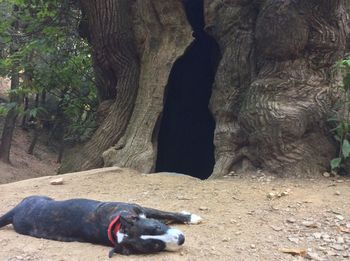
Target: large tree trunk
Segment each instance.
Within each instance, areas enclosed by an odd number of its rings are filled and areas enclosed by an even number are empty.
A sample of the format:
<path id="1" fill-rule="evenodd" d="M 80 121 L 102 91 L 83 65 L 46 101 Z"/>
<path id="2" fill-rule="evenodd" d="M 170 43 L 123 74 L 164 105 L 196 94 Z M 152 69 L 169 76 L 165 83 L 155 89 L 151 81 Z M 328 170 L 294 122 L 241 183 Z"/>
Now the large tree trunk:
<path id="1" fill-rule="evenodd" d="M 154 157 L 153 146 L 151 140 L 154 127 L 161 111 L 163 92 L 172 64 L 184 51 L 190 40 L 190 30 L 185 18 L 180 1 L 167 1 L 92 0 L 81 2 L 83 10 L 88 19 L 89 29 L 89 38 L 93 46 L 95 67 L 99 67 L 97 73 L 102 72 L 103 82 L 107 84 L 109 91 L 104 89 L 99 92 L 106 99 L 105 94 L 109 92 L 114 99 L 112 94 L 116 93 L 115 99 L 101 125 L 88 143 L 67 154 L 61 168 L 62 172 L 103 166 L 102 153 L 117 143 L 113 150 L 124 158 L 120 160 L 122 165 L 129 165 L 135 155 L 149 165 Z M 136 142 L 135 137 L 141 142 L 137 143 L 137 148 L 132 148 Z M 119 151 L 123 148 L 131 152 Z M 111 164 L 106 158 L 106 166 Z M 184 40 L 183 34 L 187 34 L 187 39 Z M 137 92 L 139 92 L 138 99 L 136 100 Z M 124 133 L 128 127 L 127 135 Z M 139 68 L 142 63 L 142 70 Z"/>
<path id="2" fill-rule="evenodd" d="M 247 0 L 239 1 L 205 0 L 204 5 L 206 25 L 204 30 L 218 42 L 221 58 L 217 69 L 209 106 L 216 123 L 213 142 L 215 146 L 215 164 L 212 177 L 220 177 L 232 171 L 252 167 L 287 173 L 318 171 L 327 168 L 330 158 L 335 154 L 335 148 L 324 125 L 334 101 L 333 92 L 338 80 L 332 72 L 332 65 L 349 50 L 349 19 L 350 3 L 346 0 L 310 0 L 306 1 L 274 0 Z M 64 170 L 74 170 L 115 165 L 134 168 L 144 172 L 156 170 L 158 134 L 162 121 L 163 101 L 169 99 L 165 95 L 166 86 L 172 88 L 172 78 L 168 80 L 172 67 L 191 57 L 192 53 L 190 21 L 196 37 L 205 34 L 202 30 L 204 23 L 192 22 L 197 19 L 191 13 L 191 4 L 202 0 L 186 0 L 188 22 L 180 0 L 137 0 L 133 1 L 119 0 L 90 0 L 81 2 L 88 21 L 91 41 L 94 51 L 95 65 L 102 74 L 103 81 L 116 91 L 115 100 L 101 126 L 90 141 L 63 162 Z M 191 126 L 182 126 L 190 131 Z"/>
<path id="3" fill-rule="evenodd" d="M 269 0 L 261 1 L 225 1 L 206 1 L 208 30 L 220 44 L 223 55 L 216 78 L 211 104 L 217 123 L 215 138 L 216 152 L 216 164 L 213 177 L 221 176 L 230 171 L 246 165 L 246 163 L 281 173 L 305 173 L 327 168 L 334 153 L 334 146 L 329 138 L 329 132 L 325 128 L 325 122 L 333 102 L 331 92 L 336 88 L 337 80 L 332 77 L 332 67 L 349 49 L 348 37 L 349 33 L 349 4 L 346 0 L 326 1 L 288 1 L 284 0 L 276 1 Z M 226 99 L 222 94 L 224 92 L 230 98 Z"/>
<path id="4" fill-rule="evenodd" d="M 155 169 L 157 146 L 157 138 L 163 105 L 165 89 L 173 65 L 177 58 L 181 57 L 192 40 L 191 29 L 188 23 L 180 0 L 170 1 L 149 1 L 139 0 L 135 6 L 137 11 L 135 20 L 137 29 L 138 47 L 141 54 L 141 71 L 139 89 L 134 111 L 131 118 L 124 136 L 120 139 L 118 143 L 103 154 L 105 165 L 108 166 L 116 165 L 133 168 L 145 172 L 149 172 Z"/>

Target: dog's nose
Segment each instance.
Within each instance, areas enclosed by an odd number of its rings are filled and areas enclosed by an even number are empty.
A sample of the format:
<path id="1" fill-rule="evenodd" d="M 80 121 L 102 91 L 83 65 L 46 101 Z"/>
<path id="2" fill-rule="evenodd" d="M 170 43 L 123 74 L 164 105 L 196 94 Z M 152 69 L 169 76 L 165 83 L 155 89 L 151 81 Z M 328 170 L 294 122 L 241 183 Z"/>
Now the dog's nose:
<path id="1" fill-rule="evenodd" d="M 178 240 L 178 245 L 180 245 L 184 244 L 185 240 L 185 239 L 184 235 L 180 234 Z"/>

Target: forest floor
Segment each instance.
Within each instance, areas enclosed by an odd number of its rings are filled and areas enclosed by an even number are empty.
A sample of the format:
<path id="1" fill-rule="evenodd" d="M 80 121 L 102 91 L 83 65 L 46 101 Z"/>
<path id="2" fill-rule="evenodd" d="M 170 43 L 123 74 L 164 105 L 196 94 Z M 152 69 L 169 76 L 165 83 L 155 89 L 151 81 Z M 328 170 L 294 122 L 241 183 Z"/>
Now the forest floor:
<path id="1" fill-rule="evenodd" d="M 348 260 L 350 253 L 350 210 L 349 206 L 350 190 L 350 180 L 339 177 L 315 177 L 315 179 L 299 179 L 295 178 L 281 179 L 259 172 L 247 173 L 243 176 L 230 176 L 222 179 L 202 181 L 186 176 L 161 173 L 144 175 L 131 170 L 114 167 L 64 175 L 60 176 L 65 180 L 62 185 L 50 185 L 50 181 L 58 176 L 52 176 L 26 180 L 14 183 L 0 185 L 0 214 L 14 207 L 22 198 L 33 194 L 46 195 L 56 199 L 87 198 L 105 201 L 121 201 L 135 203 L 164 210 L 175 211 L 186 210 L 199 215 L 204 219 L 200 225 L 175 225 L 185 233 L 186 241 L 182 250 L 178 252 L 163 252 L 156 255 L 118 256 L 108 259 L 109 247 L 76 242 L 68 243 L 39 239 L 21 235 L 14 232 L 12 227 L 8 226 L 0 229 L 0 260 L 85 260 L 200 260 L 304 260 L 303 257 L 283 253 L 283 248 L 298 252 L 313 260 Z"/>
<path id="2" fill-rule="evenodd" d="M 188 176 L 162 173 L 145 175 L 128 169 L 108 168 L 58 176 L 64 179 L 63 185 L 50 186 L 50 181 L 56 178 L 56 155 L 40 141 L 33 156 L 26 153 L 31 137 L 29 133 L 17 128 L 11 153 L 12 167 L 0 163 L 0 183 L 10 183 L 0 185 L 0 215 L 13 207 L 24 197 L 35 194 L 51 196 L 56 199 L 87 198 L 105 201 L 121 201 L 135 203 L 164 210 L 175 211 L 187 210 L 201 216 L 204 222 L 194 226 L 179 225 L 175 226 L 185 233 L 186 241 L 182 250 L 174 253 L 163 252 L 156 255 L 122 257 L 114 256 L 112 260 L 268 260 L 348 260 L 350 256 L 350 179 L 342 177 L 325 177 L 321 174 L 313 178 L 279 178 L 260 171 L 228 176 L 222 179 L 202 181 Z M 44 240 L 16 234 L 10 225 L 0 229 L 0 260 L 40 260 L 45 261 L 82 260 L 86 261 L 107 260 L 110 248 L 86 243 L 69 243 Z M 306 257 L 294 256 L 287 253 L 283 253 L 283 249 L 299 253 Z M 23 180 L 15 183 L 8 182 Z"/>
<path id="3" fill-rule="evenodd" d="M 0 161 L 0 184 L 18 181 L 32 178 L 45 176 L 49 175 L 53 175 L 56 173 L 59 166 L 56 162 L 57 156 L 53 149 L 44 144 L 44 140 L 40 137 L 34 151 L 34 155 L 30 155 L 27 153 L 32 137 L 31 132 L 22 130 L 20 127 L 16 127 L 15 130 L 11 148 L 10 161 L 11 159 L 11 165 L 5 164 Z M 3 125 L 0 123 L 1 129 Z"/>

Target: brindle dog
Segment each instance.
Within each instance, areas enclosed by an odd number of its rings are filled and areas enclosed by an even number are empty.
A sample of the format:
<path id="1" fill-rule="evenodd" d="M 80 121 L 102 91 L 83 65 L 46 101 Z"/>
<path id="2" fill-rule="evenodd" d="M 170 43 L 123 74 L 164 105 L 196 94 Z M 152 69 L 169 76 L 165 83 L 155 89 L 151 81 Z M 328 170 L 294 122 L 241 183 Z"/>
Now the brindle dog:
<path id="1" fill-rule="evenodd" d="M 200 222 L 201 218 L 193 214 L 183 212 L 181 213 L 166 212 L 150 208 L 146 208 L 136 204 L 130 204 L 118 202 L 103 202 L 85 199 L 73 199 L 62 201 L 56 201 L 48 197 L 42 196 L 32 196 L 26 198 L 11 210 L 0 218 L 0 228 L 11 223 L 17 233 L 35 237 L 68 242 L 73 241 L 87 242 L 109 246 L 113 246 L 110 256 L 115 253 L 119 253 L 124 255 L 146 253 L 153 253 L 165 250 L 174 251 L 178 249 L 183 245 L 185 238 L 181 231 L 167 226 L 166 224 L 173 223 L 178 223 L 195 224 Z"/>

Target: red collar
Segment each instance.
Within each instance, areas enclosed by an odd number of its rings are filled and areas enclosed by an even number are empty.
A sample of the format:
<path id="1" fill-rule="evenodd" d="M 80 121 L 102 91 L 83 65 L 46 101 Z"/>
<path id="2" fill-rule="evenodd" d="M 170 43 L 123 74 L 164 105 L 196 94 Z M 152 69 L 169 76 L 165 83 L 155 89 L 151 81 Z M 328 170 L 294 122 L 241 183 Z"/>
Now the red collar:
<path id="1" fill-rule="evenodd" d="M 119 222 L 120 216 L 121 215 L 117 215 L 110 223 L 108 227 L 108 232 L 107 230 L 108 236 L 108 238 L 113 245 L 115 246 L 117 244 L 116 235 L 120 229 L 121 225 L 120 220 Z"/>

